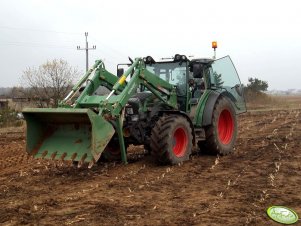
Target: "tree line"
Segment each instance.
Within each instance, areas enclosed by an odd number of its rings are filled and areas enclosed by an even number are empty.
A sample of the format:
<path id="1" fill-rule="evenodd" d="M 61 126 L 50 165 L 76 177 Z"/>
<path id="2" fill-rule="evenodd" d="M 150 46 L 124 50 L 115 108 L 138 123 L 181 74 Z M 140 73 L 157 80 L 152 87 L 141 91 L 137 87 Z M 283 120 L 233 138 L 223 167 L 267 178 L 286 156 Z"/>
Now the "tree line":
<path id="1" fill-rule="evenodd" d="M 22 87 L 14 87 L 11 92 L 11 96 L 19 98 L 26 98 L 35 103 L 37 107 L 57 107 L 60 100 L 64 98 L 71 89 L 73 85 L 79 77 L 80 73 L 78 69 L 69 65 L 66 60 L 59 59 L 55 59 L 51 61 L 48 61 L 37 68 L 33 67 L 29 67 L 25 69 L 21 78 L 22 83 Z"/>

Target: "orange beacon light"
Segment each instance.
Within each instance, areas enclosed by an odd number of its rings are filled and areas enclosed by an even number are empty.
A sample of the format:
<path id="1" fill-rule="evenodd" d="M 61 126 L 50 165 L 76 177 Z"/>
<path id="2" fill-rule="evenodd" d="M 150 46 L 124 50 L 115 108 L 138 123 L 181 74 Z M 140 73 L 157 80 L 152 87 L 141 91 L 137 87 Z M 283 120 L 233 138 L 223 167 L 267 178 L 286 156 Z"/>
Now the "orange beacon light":
<path id="1" fill-rule="evenodd" d="M 212 48 L 216 49 L 217 47 L 217 43 L 218 42 L 214 41 L 212 43 Z"/>

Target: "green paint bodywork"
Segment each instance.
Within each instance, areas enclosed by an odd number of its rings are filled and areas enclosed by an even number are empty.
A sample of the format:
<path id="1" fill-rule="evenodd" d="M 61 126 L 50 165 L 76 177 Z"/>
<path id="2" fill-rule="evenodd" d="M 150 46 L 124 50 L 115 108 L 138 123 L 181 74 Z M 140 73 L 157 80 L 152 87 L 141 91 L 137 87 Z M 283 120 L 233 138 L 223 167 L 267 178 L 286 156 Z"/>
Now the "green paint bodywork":
<path id="1" fill-rule="evenodd" d="M 36 108 L 27 108 L 23 110 L 24 117 L 27 123 L 26 148 L 27 152 L 36 157 L 70 160 L 84 162 L 96 162 L 99 158 L 114 135 L 118 135 L 122 161 L 127 164 L 127 159 L 123 131 L 123 124 L 125 112 L 125 107 L 131 97 L 136 93 L 139 88 L 143 87 L 152 93 L 143 103 L 139 103 L 139 112 L 146 112 L 156 105 L 163 105 L 174 112 L 185 111 L 183 114 L 188 114 L 191 110 L 191 105 L 192 93 L 189 88 L 188 83 L 188 75 L 186 78 L 186 95 L 180 98 L 185 98 L 185 106 L 179 109 L 180 96 L 178 98 L 176 87 L 146 69 L 144 61 L 140 58 L 136 58 L 134 62 L 124 74 L 119 78 L 106 70 L 104 64 L 101 60 L 96 61 L 93 66 L 73 88 L 66 98 L 60 102 L 59 107 L 55 109 L 49 108 L 40 109 Z M 220 93 L 224 92 L 223 88 L 218 89 L 213 86 L 209 75 L 205 75 L 204 80 L 206 88 L 197 103 L 193 117 L 192 123 L 194 127 L 202 128 L 203 117 L 208 99 L 213 92 Z M 109 95 L 93 95 L 101 85 L 112 91 Z M 87 84 L 78 97 L 75 100 L 75 96 L 84 84 Z M 127 76 L 131 76 L 130 80 L 126 81 Z M 187 66 L 187 76 L 189 71 Z"/>
<path id="2" fill-rule="evenodd" d="M 206 104 L 212 90 L 205 90 L 204 94 L 201 97 L 198 103 L 194 119 L 193 118 L 193 122 L 194 126 L 200 127 L 202 126 L 203 118 L 203 112 L 204 114 Z"/>

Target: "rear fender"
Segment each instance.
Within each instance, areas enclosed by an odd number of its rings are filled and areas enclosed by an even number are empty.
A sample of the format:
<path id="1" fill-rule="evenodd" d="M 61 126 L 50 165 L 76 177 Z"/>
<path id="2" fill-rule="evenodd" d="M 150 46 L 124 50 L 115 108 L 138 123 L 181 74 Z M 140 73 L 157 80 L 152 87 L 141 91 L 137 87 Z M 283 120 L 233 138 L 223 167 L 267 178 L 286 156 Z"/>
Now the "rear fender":
<path id="1" fill-rule="evenodd" d="M 211 92 L 206 102 L 205 107 L 203 113 L 202 121 L 201 125 L 203 126 L 207 126 L 211 124 L 212 122 L 212 116 L 215 104 L 217 100 L 221 94 L 222 93 L 215 92 Z"/>
<path id="2" fill-rule="evenodd" d="M 202 127 L 207 126 L 212 124 L 212 117 L 216 101 L 217 101 L 220 96 L 222 96 L 229 100 L 229 101 L 233 106 L 235 110 L 236 114 L 238 114 L 238 110 L 236 106 L 234 105 L 235 99 L 230 93 L 226 92 L 218 92 L 214 91 L 210 93 L 205 105 L 205 107 L 203 113 L 202 121 L 201 125 Z"/>

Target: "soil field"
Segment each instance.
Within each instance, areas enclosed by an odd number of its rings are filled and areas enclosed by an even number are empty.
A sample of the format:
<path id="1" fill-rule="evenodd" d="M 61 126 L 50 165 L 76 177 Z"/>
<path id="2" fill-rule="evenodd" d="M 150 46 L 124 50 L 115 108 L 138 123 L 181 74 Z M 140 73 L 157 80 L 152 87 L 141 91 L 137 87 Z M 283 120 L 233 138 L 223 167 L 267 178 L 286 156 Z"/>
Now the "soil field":
<path id="1" fill-rule="evenodd" d="M 300 104 L 291 109 L 278 107 L 274 110 L 263 110 L 251 111 L 239 117 L 239 134 L 234 153 L 227 156 L 210 156 L 198 153 L 191 156 L 191 160 L 175 166 L 158 166 L 153 163 L 151 156 L 144 155 L 142 147 L 130 147 L 129 154 L 130 163 L 126 165 L 119 163 L 108 163 L 95 166 L 91 169 L 83 168 L 78 169 L 65 163 L 42 160 L 29 159 L 24 151 L 25 141 L 23 130 L 12 128 L 0 130 L 0 225 L 279 225 L 267 217 L 266 210 L 270 205 L 283 205 L 292 208 L 301 216 L 301 109 Z"/>

